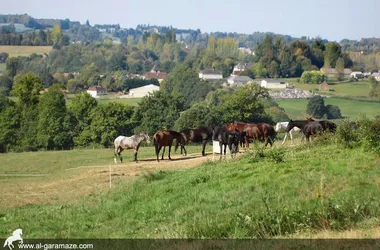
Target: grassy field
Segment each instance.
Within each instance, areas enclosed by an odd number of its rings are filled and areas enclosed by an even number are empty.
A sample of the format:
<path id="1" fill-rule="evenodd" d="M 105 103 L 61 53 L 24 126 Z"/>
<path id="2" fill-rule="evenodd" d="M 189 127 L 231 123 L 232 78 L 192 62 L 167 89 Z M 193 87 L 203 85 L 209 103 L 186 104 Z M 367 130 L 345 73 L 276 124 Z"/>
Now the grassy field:
<path id="1" fill-rule="evenodd" d="M 219 238 L 257 238 L 288 237 L 307 232 L 331 231 L 362 228 L 369 229 L 379 225 L 380 205 L 379 194 L 380 172 L 379 157 L 369 152 L 364 152 L 360 149 L 345 149 L 333 144 L 313 145 L 284 148 L 278 147 L 266 150 L 261 154 L 259 148 L 236 159 L 219 162 L 208 162 L 195 168 L 149 173 L 128 181 L 124 179 L 116 183 L 111 190 L 93 193 L 69 203 L 58 198 L 49 204 L 21 206 L 17 208 L 0 208 L 0 219 L 8 223 L 0 223 L 0 237 L 6 238 L 21 223 L 28 238 Z M 21 172 L 28 170 L 15 160 L 15 156 L 19 154 L 18 161 L 35 162 L 37 172 L 52 172 L 85 164 L 99 164 L 110 161 L 109 150 L 88 150 L 88 152 L 76 151 L 46 152 L 1 155 L 0 161 L 10 164 L 7 171 Z M 64 171 L 64 176 L 58 176 L 56 180 L 62 189 L 74 189 L 78 193 L 85 191 L 78 187 L 78 183 L 94 179 L 96 176 L 84 176 L 80 179 L 74 178 L 73 172 Z M 18 188 L 26 188 L 33 185 L 22 178 L 0 177 L 3 193 L 2 197 L 7 197 L 9 191 L 4 191 L 4 187 L 12 182 L 16 182 Z M 40 164 L 45 157 L 50 163 Z M 48 170 L 45 165 L 49 165 L 56 170 Z M 44 183 L 51 176 L 39 180 Z M 52 190 L 52 186 L 46 185 L 46 189 Z"/>
<path id="2" fill-rule="evenodd" d="M 324 91 L 318 92 L 325 95 L 336 96 L 360 97 L 362 97 L 367 98 L 369 96 L 370 88 L 370 83 L 366 81 L 360 81 L 362 82 L 343 83 L 330 85 L 330 89 L 335 91 Z M 318 89 L 319 84 L 295 84 L 295 87 L 307 90 L 313 90 Z"/>
<path id="3" fill-rule="evenodd" d="M 341 110 L 343 116 L 348 117 L 354 119 L 358 117 L 362 114 L 372 117 L 380 114 L 380 102 L 367 102 L 337 98 L 332 97 L 324 99 L 325 105 L 331 104 L 332 105 L 337 105 Z M 308 100 L 304 99 L 298 100 L 275 100 L 279 105 L 284 108 L 289 117 L 293 119 L 304 119 L 308 116 L 306 113 L 306 109 Z"/>
<path id="4" fill-rule="evenodd" d="M 5 71 L 6 69 L 6 64 L 4 63 L 0 63 L 0 73 Z"/>
<path id="5" fill-rule="evenodd" d="M 0 52 L 5 52 L 9 54 L 9 57 L 26 56 L 28 56 L 33 53 L 40 54 L 44 53 L 48 53 L 52 50 L 52 46 L 0 46 Z"/>
<path id="6" fill-rule="evenodd" d="M 143 99 L 141 98 L 101 98 L 97 99 L 99 103 L 104 103 L 115 102 L 119 103 L 126 104 L 134 106 L 138 106 L 136 105 Z"/>

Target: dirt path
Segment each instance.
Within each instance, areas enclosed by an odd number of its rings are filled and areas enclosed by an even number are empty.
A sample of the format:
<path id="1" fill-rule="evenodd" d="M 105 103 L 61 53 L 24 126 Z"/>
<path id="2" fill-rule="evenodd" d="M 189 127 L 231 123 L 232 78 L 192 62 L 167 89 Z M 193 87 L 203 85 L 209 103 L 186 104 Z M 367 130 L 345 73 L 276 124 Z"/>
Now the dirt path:
<path id="1" fill-rule="evenodd" d="M 99 166 L 83 166 L 67 169 L 54 175 L 29 177 L 31 176 L 11 178 L 2 180 L 2 200 L 0 203 L 0 208 L 18 207 L 20 206 L 38 204 L 66 204 L 95 193 L 104 192 L 108 192 L 109 188 L 109 169 L 111 165 L 112 181 L 114 187 L 118 181 L 129 181 L 139 176 L 149 173 L 153 173 L 159 170 L 178 170 L 192 168 L 197 166 L 204 162 L 212 160 L 212 152 L 203 157 L 199 152 L 185 156 L 176 155 L 172 157 L 172 161 L 165 160 L 158 162 L 153 158 L 149 159 L 141 160 L 137 163 L 133 162 L 128 162 L 121 164 L 114 164 Z"/>

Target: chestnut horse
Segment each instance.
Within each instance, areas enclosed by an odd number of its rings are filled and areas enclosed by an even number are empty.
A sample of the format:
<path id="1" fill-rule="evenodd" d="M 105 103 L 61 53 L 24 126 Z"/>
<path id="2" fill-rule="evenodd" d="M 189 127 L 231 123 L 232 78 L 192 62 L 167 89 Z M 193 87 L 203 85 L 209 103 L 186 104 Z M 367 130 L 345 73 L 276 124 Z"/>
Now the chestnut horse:
<path id="1" fill-rule="evenodd" d="M 244 128 L 248 123 L 239 122 L 236 122 L 226 125 L 227 130 L 232 131 L 236 130 L 240 132 L 241 137 L 239 141 L 240 141 L 240 146 L 243 147 L 243 143 L 245 135 L 246 134 L 242 132 L 244 132 Z"/>
<path id="2" fill-rule="evenodd" d="M 263 142 L 265 141 L 265 146 L 269 145 L 268 144 L 269 142 L 270 146 L 272 146 L 277 133 L 274 128 L 270 125 L 266 123 L 262 123 L 258 124 L 248 124 L 244 127 L 245 137 L 245 141 L 247 149 L 249 146 L 249 138 L 255 139 L 259 140 Z"/>
<path id="3" fill-rule="evenodd" d="M 206 127 L 198 127 L 200 128 L 189 129 L 185 129 L 179 132 L 183 135 L 184 140 L 183 147 L 181 144 L 181 155 L 183 150 L 185 155 L 187 155 L 186 149 L 185 149 L 184 145 L 186 145 L 189 141 L 194 142 L 202 142 L 203 147 L 202 148 L 202 156 L 205 156 L 205 149 L 207 141 L 207 140 L 211 139 L 213 131 L 212 128 Z M 178 147 L 179 142 L 177 139 L 177 142 L 176 147 Z"/>
<path id="4" fill-rule="evenodd" d="M 160 131 L 156 132 L 153 136 L 153 138 L 155 149 L 157 160 L 159 163 L 159 155 L 160 151 L 164 146 L 161 159 L 165 159 L 163 158 L 165 151 L 166 146 L 170 147 L 169 148 L 168 159 L 171 160 L 170 153 L 171 153 L 171 149 L 173 142 L 174 138 L 175 139 L 180 143 L 176 143 L 175 150 L 176 151 L 177 151 L 178 145 L 184 146 L 184 139 L 182 135 L 178 132 L 170 130 L 167 130 L 162 132 Z"/>

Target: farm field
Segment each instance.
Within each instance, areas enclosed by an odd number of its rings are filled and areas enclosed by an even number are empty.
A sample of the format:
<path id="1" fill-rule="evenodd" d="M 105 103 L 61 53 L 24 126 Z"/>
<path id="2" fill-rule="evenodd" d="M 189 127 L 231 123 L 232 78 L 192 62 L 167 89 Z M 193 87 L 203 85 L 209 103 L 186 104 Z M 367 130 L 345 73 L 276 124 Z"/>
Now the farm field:
<path id="1" fill-rule="evenodd" d="M 357 118 L 363 114 L 367 115 L 368 117 L 372 117 L 380 114 L 380 102 L 368 102 L 338 98 L 330 97 L 332 98 L 324 98 L 325 105 L 331 104 L 332 105 L 337 105 L 341 110 L 343 116 L 353 119 Z M 276 100 L 280 107 L 284 108 L 286 112 L 291 119 L 304 119 L 308 116 L 306 113 L 306 109 L 308 100 L 304 99 L 297 100 Z"/>
<path id="2" fill-rule="evenodd" d="M 380 181 L 380 157 L 370 152 L 365 152 L 360 149 L 345 149 L 335 144 L 313 144 L 306 146 L 281 147 L 277 144 L 275 148 L 265 150 L 262 156 L 254 152 L 260 151 L 260 145 L 253 152 L 241 153 L 238 158 L 212 162 L 210 156 L 200 157 L 200 146 L 188 146 L 191 153 L 187 158 L 176 153 L 173 161 L 154 162 L 153 147 L 142 148 L 139 163 L 113 164 L 112 149 L 96 149 L 48 152 L 14 153 L 1 155 L 0 160 L 5 163 L 7 173 L 44 173 L 49 175 L 40 177 L 0 176 L 0 185 L 4 199 L 0 205 L 0 218 L 8 223 L 0 223 L 0 237 L 5 237 L 21 222 L 28 231 L 29 238 L 230 238 L 309 237 L 305 235 L 328 231 L 337 236 L 346 229 L 369 231 L 368 235 L 380 238 L 378 227 L 380 211 L 379 191 L 377 185 Z M 109 189 L 108 182 L 110 164 L 112 168 L 113 187 Z M 132 150 L 123 154 L 131 160 Z M 22 166 L 29 163 L 29 169 Z"/>
<path id="3" fill-rule="evenodd" d="M 143 98 L 100 98 L 98 99 L 97 99 L 99 103 L 104 103 L 115 102 L 129 105 L 133 106 L 137 106 L 138 104 L 142 99 Z"/>
<path id="4" fill-rule="evenodd" d="M 52 46 L 7 46 L 1 45 L 0 48 L 0 52 L 5 52 L 9 54 L 9 57 L 26 56 L 28 56 L 33 53 L 40 54 L 44 53 L 48 53 L 52 50 Z"/>
<path id="5" fill-rule="evenodd" d="M 357 97 L 368 98 L 370 90 L 370 83 L 367 81 L 362 81 L 358 82 L 344 83 L 334 84 L 330 85 L 330 89 L 335 90 L 333 91 L 323 91 L 317 92 L 324 95 L 335 96 L 342 96 Z M 319 84 L 300 84 L 296 83 L 294 87 L 307 90 L 311 91 L 310 90 L 318 89 Z"/>
<path id="6" fill-rule="evenodd" d="M 5 73 L 6 68 L 6 64 L 4 63 L 0 63 L 0 74 L 1 76 L 4 71 Z"/>

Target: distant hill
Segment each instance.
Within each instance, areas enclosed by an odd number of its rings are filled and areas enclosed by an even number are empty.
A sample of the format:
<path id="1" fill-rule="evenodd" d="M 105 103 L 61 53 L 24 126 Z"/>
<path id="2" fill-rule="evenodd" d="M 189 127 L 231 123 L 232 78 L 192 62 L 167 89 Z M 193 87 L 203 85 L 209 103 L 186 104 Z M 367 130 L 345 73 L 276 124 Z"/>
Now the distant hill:
<path id="1" fill-rule="evenodd" d="M 19 24 L 23 25 L 27 28 L 34 29 L 42 29 L 51 28 L 55 26 L 56 25 L 60 25 L 63 30 L 68 29 L 76 25 L 80 25 L 80 22 L 76 21 L 71 21 L 68 19 L 63 20 L 59 19 L 36 19 L 26 14 L 18 15 L 20 14 L 11 14 L 7 15 L 0 15 L 0 24 Z"/>

